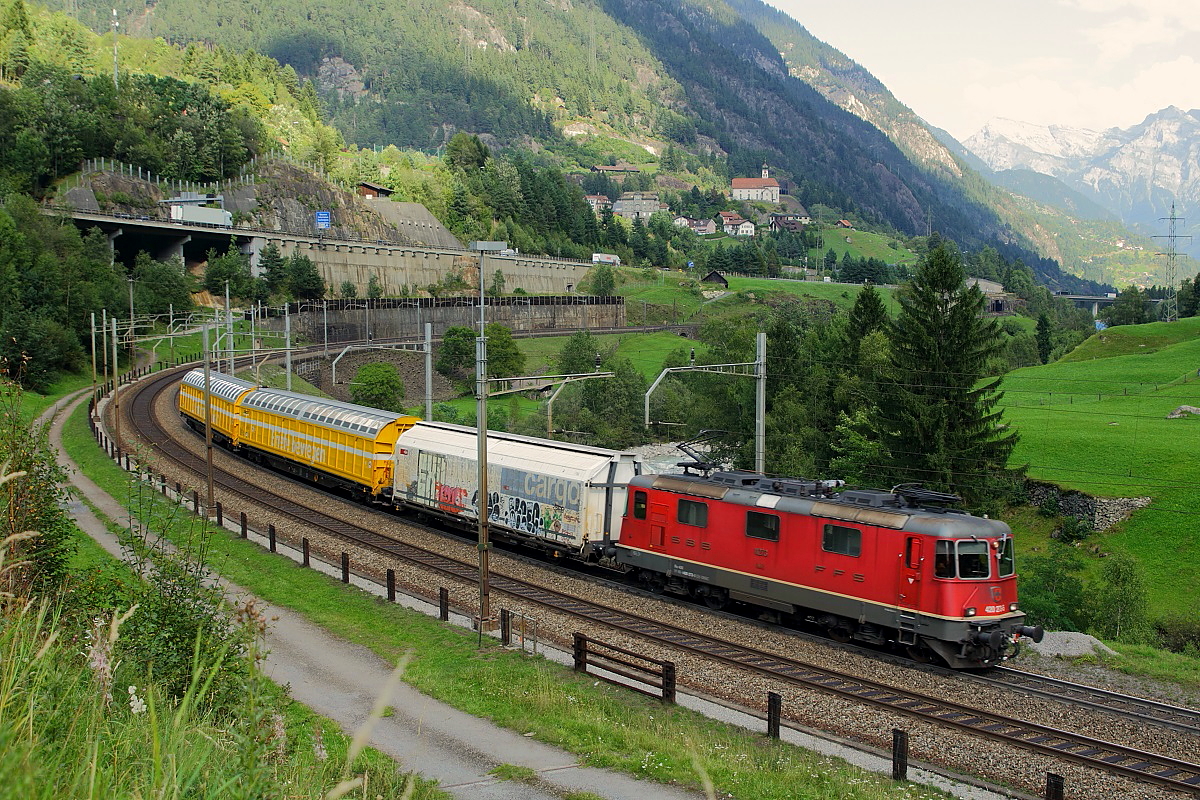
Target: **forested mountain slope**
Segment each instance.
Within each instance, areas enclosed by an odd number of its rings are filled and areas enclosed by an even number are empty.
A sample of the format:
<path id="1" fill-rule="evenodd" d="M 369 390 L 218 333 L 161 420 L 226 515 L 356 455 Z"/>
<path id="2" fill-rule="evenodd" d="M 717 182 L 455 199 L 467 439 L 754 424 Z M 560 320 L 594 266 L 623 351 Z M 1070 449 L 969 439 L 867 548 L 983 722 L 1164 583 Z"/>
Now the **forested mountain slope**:
<path id="1" fill-rule="evenodd" d="M 728 177 L 756 175 L 765 161 L 804 205 L 824 205 L 911 236 L 935 228 L 972 251 L 988 243 L 1010 258 L 1020 257 L 1051 285 L 1075 285 L 989 206 L 984 193 L 958 180 L 952 158 L 940 170 L 917 164 L 879 128 L 830 102 L 813 87 L 791 75 L 777 47 L 744 16 L 752 1 L 698 3 L 688 0 L 598 0 L 594 4 L 532 0 L 363 0 L 315 5 L 279 0 L 267 13 L 257 0 L 160 0 L 150 6 L 125 0 L 116 6 L 128 32 L 180 41 L 206 41 L 270 54 L 318 83 L 331 120 L 351 143 L 437 149 L 458 129 L 485 135 L 493 145 L 552 143 L 566 124 L 581 123 L 596 132 L 645 144 L 659 155 L 669 144 L 719 160 Z M 101 29 L 108 27 L 110 4 L 80 0 L 78 18 Z"/>

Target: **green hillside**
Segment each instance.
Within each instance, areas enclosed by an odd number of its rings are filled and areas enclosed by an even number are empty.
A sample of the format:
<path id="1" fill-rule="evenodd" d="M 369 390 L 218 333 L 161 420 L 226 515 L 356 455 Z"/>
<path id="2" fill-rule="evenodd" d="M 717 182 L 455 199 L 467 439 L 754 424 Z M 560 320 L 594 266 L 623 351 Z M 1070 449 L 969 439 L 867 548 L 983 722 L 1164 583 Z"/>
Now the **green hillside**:
<path id="1" fill-rule="evenodd" d="M 480 135 L 493 148 L 532 148 L 556 167 L 567 169 L 627 160 L 643 167 L 638 177 L 666 179 L 664 189 L 689 176 L 711 178 L 724 189 L 733 177 L 755 175 L 766 161 L 778 178 L 789 180 L 791 196 L 808 207 L 824 206 L 871 227 L 910 236 L 925 232 L 930 219 L 968 251 L 993 246 L 1009 259 L 1021 258 L 1049 282 L 1074 285 L 1079 282 L 1030 250 L 1028 238 L 1000 220 L 979 178 L 915 163 L 875 125 L 848 112 L 793 75 L 757 14 L 768 9 L 761 3 L 699 3 L 688 0 L 612 0 L 599 5 L 538 3 L 531 0 L 475 0 L 469 5 L 416 0 L 336 4 L 315 12 L 289 0 L 275 4 L 268 16 L 247 0 L 160 0 L 149 5 L 128 0 L 103 5 L 96 0 L 50 0 L 96 30 L 107 31 L 113 6 L 124 30 L 141 37 L 213 44 L 223 48 L 269 54 L 320 89 L 324 109 L 347 141 L 373 149 L 391 145 L 440 153 L 457 131 Z M 831 49 L 814 41 L 811 45 L 824 53 Z"/>
<path id="2" fill-rule="evenodd" d="M 1200 461 L 1196 457 L 1196 446 L 1200 441 L 1200 417 L 1192 415 L 1168 420 L 1166 415 L 1181 405 L 1200 406 L 1200 317 L 1177 322 L 1120 327 L 1098 334 L 1059 363 L 1013 371 L 1005 379 L 1005 418 L 1020 430 L 1021 440 L 1013 456 L 1015 463 L 1028 463 L 1030 476 L 1100 496 L 1152 497 L 1152 504 L 1106 534 L 1094 536 L 1102 551 L 1125 551 L 1138 559 L 1150 587 L 1152 612 L 1183 611 L 1183 598 L 1194 598 L 1200 590 L 1200 514 L 1195 505 L 1196 487 L 1200 482 Z"/>

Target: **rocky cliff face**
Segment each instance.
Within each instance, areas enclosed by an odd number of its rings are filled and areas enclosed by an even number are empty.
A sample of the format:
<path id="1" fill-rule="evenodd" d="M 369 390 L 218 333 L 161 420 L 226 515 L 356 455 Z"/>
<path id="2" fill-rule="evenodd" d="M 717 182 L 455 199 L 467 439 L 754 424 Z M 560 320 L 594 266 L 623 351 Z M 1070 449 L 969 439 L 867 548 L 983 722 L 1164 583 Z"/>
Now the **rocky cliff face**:
<path id="1" fill-rule="evenodd" d="M 1185 220 L 1177 232 L 1181 234 L 1200 234 L 1200 110 L 1184 111 L 1173 106 L 1149 115 L 1142 123 L 1123 130 L 1115 128 L 1099 132 L 1053 126 L 1038 126 L 997 119 L 963 143 L 995 170 L 1023 168 L 1051 175 L 1119 216 L 1126 225 L 1149 235 L 1165 234 L 1172 204 L 1177 215 Z M 1200 257 L 1200 240 L 1180 240 L 1179 250 Z"/>
<path id="2" fill-rule="evenodd" d="M 341 190 L 313 174 L 283 162 L 270 162 L 260 169 L 255 183 L 232 192 L 226 198 L 226 209 L 248 219 L 252 227 L 316 235 L 315 212 L 330 211 L 332 227 L 322 233 L 331 237 L 403 243 L 409 239 L 372 209 L 369 202 L 355 194 Z"/>

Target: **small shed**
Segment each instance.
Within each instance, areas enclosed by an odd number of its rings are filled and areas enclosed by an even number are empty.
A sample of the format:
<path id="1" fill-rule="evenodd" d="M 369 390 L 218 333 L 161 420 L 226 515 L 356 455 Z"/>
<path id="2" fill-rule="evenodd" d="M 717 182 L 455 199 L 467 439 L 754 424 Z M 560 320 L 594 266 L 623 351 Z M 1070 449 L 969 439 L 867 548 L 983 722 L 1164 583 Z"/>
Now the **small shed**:
<path id="1" fill-rule="evenodd" d="M 728 282 L 720 272 L 714 270 L 710 272 L 701 279 L 701 283 L 709 283 L 718 284 L 727 289 L 729 285 Z"/>
<path id="2" fill-rule="evenodd" d="M 386 198 L 391 196 L 394 192 L 389 188 L 381 185 L 366 181 L 360 181 L 356 188 L 356 193 L 360 196 L 367 198 Z"/>

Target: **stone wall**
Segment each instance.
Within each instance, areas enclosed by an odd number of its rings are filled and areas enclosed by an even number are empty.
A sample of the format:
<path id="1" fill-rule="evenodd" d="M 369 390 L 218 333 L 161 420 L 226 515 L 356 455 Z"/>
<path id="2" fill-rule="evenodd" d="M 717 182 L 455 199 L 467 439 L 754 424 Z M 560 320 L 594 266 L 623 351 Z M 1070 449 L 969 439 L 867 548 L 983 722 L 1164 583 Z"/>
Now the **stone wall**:
<path id="1" fill-rule="evenodd" d="M 1030 480 L 1025 483 L 1030 503 L 1036 506 L 1042 506 L 1053 498 L 1057 500 L 1059 513 L 1064 516 L 1072 516 L 1085 521 L 1094 531 L 1103 531 L 1126 519 L 1136 510 L 1147 507 L 1151 504 L 1151 497 L 1111 498 L 1096 497 L 1074 490 L 1065 490 L 1053 484 Z"/>

